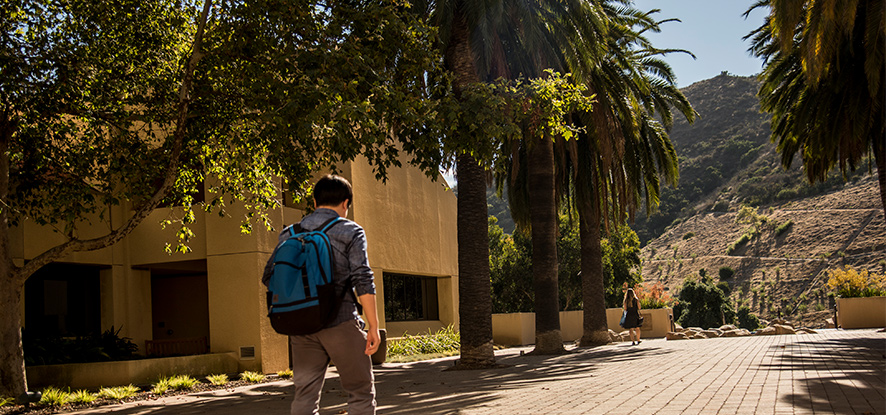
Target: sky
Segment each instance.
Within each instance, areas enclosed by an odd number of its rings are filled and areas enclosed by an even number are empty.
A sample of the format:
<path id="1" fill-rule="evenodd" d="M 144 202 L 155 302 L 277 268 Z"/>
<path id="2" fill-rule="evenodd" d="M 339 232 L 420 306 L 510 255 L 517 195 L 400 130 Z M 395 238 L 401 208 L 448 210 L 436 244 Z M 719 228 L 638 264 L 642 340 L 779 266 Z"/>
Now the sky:
<path id="1" fill-rule="evenodd" d="M 741 39 L 762 24 L 765 18 L 765 10 L 757 9 L 745 19 L 742 14 L 756 1 L 752 0 L 634 0 L 634 7 L 642 11 L 657 9 L 662 11 L 653 16 L 658 20 L 677 18 L 682 22 L 668 22 L 661 25 L 661 33 L 648 33 L 647 37 L 656 48 L 684 49 L 690 51 L 697 57 L 694 61 L 688 54 L 672 54 L 665 57 L 665 61 L 670 64 L 677 78 L 677 83 L 680 88 L 688 86 L 696 82 L 714 77 L 725 71 L 733 75 L 746 76 L 758 74 L 762 69 L 762 61 L 751 56 L 747 51 L 749 43 Z"/>

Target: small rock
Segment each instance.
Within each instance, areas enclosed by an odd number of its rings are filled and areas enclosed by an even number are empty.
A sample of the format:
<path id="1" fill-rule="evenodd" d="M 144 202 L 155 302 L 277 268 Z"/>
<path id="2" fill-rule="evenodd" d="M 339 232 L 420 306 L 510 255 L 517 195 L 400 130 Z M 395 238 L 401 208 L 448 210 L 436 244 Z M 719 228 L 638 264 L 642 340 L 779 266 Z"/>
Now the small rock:
<path id="1" fill-rule="evenodd" d="M 796 330 L 789 326 L 780 324 L 774 324 L 773 326 L 776 330 L 776 334 L 782 335 L 783 334 L 796 334 Z"/>
<path id="2" fill-rule="evenodd" d="M 668 340 L 682 340 L 689 339 L 689 337 L 683 332 L 668 332 L 666 336 L 667 341 Z"/>
<path id="3" fill-rule="evenodd" d="M 693 339 L 707 339 L 708 337 L 706 335 L 701 332 L 693 334 L 690 338 Z"/>
<path id="4" fill-rule="evenodd" d="M 731 330 L 725 331 L 722 333 L 722 337 L 737 337 L 742 335 L 742 334 L 741 330 L 735 329 L 736 330 Z"/>
<path id="5" fill-rule="evenodd" d="M 827 318 L 825 322 L 825 328 L 827 328 L 831 329 L 836 328 L 833 318 Z"/>
<path id="6" fill-rule="evenodd" d="M 739 329 L 735 326 L 730 324 L 726 325 L 724 325 L 719 328 L 719 330 L 723 331 L 723 332 L 732 330 L 736 330 Z"/>
<path id="7" fill-rule="evenodd" d="M 701 334 L 704 334 L 707 338 L 711 338 L 720 337 L 722 333 L 718 330 L 706 330 L 701 332 Z"/>
<path id="8" fill-rule="evenodd" d="M 777 334 L 777 331 L 775 327 L 766 327 L 757 331 L 755 334 L 758 335 L 773 335 Z"/>

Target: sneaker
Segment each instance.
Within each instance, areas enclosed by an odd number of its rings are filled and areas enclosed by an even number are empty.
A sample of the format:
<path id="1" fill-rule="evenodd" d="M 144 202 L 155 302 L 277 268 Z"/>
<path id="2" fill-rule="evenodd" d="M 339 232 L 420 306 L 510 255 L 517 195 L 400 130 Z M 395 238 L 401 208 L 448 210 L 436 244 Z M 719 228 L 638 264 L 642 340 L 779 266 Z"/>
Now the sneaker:
<path id="1" fill-rule="evenodd" d="M 637 341 L 636 343 L 638 346 L 641 342 L 642 341 Z"/>
<path id="2" fill-rule="evenodd" d="M 632 345 L 637 345 L 635 344 L 637 343 L 632 341 Z"/>

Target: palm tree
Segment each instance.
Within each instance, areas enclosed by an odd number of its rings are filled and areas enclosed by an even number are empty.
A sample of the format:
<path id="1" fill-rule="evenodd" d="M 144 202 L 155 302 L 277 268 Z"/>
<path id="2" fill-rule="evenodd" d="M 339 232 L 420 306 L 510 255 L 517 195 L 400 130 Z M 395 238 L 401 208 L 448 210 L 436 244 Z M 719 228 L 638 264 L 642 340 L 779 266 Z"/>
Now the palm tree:
<path id="1" fill-rule="evenodd" d="M 644 13 L 632 8 L 613 7 L 612 2 L 603 2 L 603 8 L 610 21 L 607 57 L 597 66 L 575 70 L 597 95 L 591 114 L 578 114 L 587 131 L 564 153 L 569 156 L 562 162 L 570 172 L 562 177 L 571 184 L 575 196 L 572 200 L 579 214 L 580 222 L 583 311 L 583 335 L 580 341 L 581 347 L 609 343 L 605 306 L 602 262 L 601 229 L 609 229 L 609 223 L 620 224 L 644 203 L 649 212 L 657 206 L 660 189 L 659 176 L 674 186 L 678 177 L 676 154 L 665 130 L 673 121 L 672 107 L 692 122 L 695 114 L 688 101 L 677 88 L 671 68 L 657 57 L 666 53 L 686 51 L 655 49 L 641 34 L 647 30 L 658 31 L 661 25 L 650 17 L 656 10 Z"/>
<path id="2" fill-rule="evenodd" d="M 761 107 L 772 114 L 772 140 L 776 142 L 784 167 L 788 168 L 796 154 L 800 154 L 809 182 L 825 180 L 829 171 L 837 165 L 842 173 L 856 169 L 872 152 L 877 167 L 881 201 L 886 215 L 886 81 L 884 75 L 886 64 L 886 13 L 883 0 L 860 0 L 848 2 L 833 0 L 808 0 L 791 2 L 760 0 L 749 11 L 768 6 L 770 13 L 763 25 L 745 38 L 752 38 L 751 52 L 765 61 L 760 92 Z"/>

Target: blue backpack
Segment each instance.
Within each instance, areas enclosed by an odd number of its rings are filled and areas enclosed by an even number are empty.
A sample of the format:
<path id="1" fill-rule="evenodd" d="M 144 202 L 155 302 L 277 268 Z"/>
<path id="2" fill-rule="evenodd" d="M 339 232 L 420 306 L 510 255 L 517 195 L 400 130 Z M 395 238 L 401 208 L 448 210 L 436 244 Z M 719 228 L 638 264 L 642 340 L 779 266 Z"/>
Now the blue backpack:
<path id="1" fill-rule="evenodd" d="M 329 220 L 314 231 L 305 231 L 299 223 L 288 227 L 290 237 L 279 244 L 275 251 L 273 259 L 273 272 L 269 280 L 267 296 L 268 314 L 273 329 L 280 334 L 291 335 L 305 335 L 320 331 L 336 317 L 344 295 L 349 292 L 353 295 L 350 277 L 341 296 L 336 296 L 333 277 L 334 265 L 331 246 L 326 231 L 341 221 L 340 216 Z"/>

